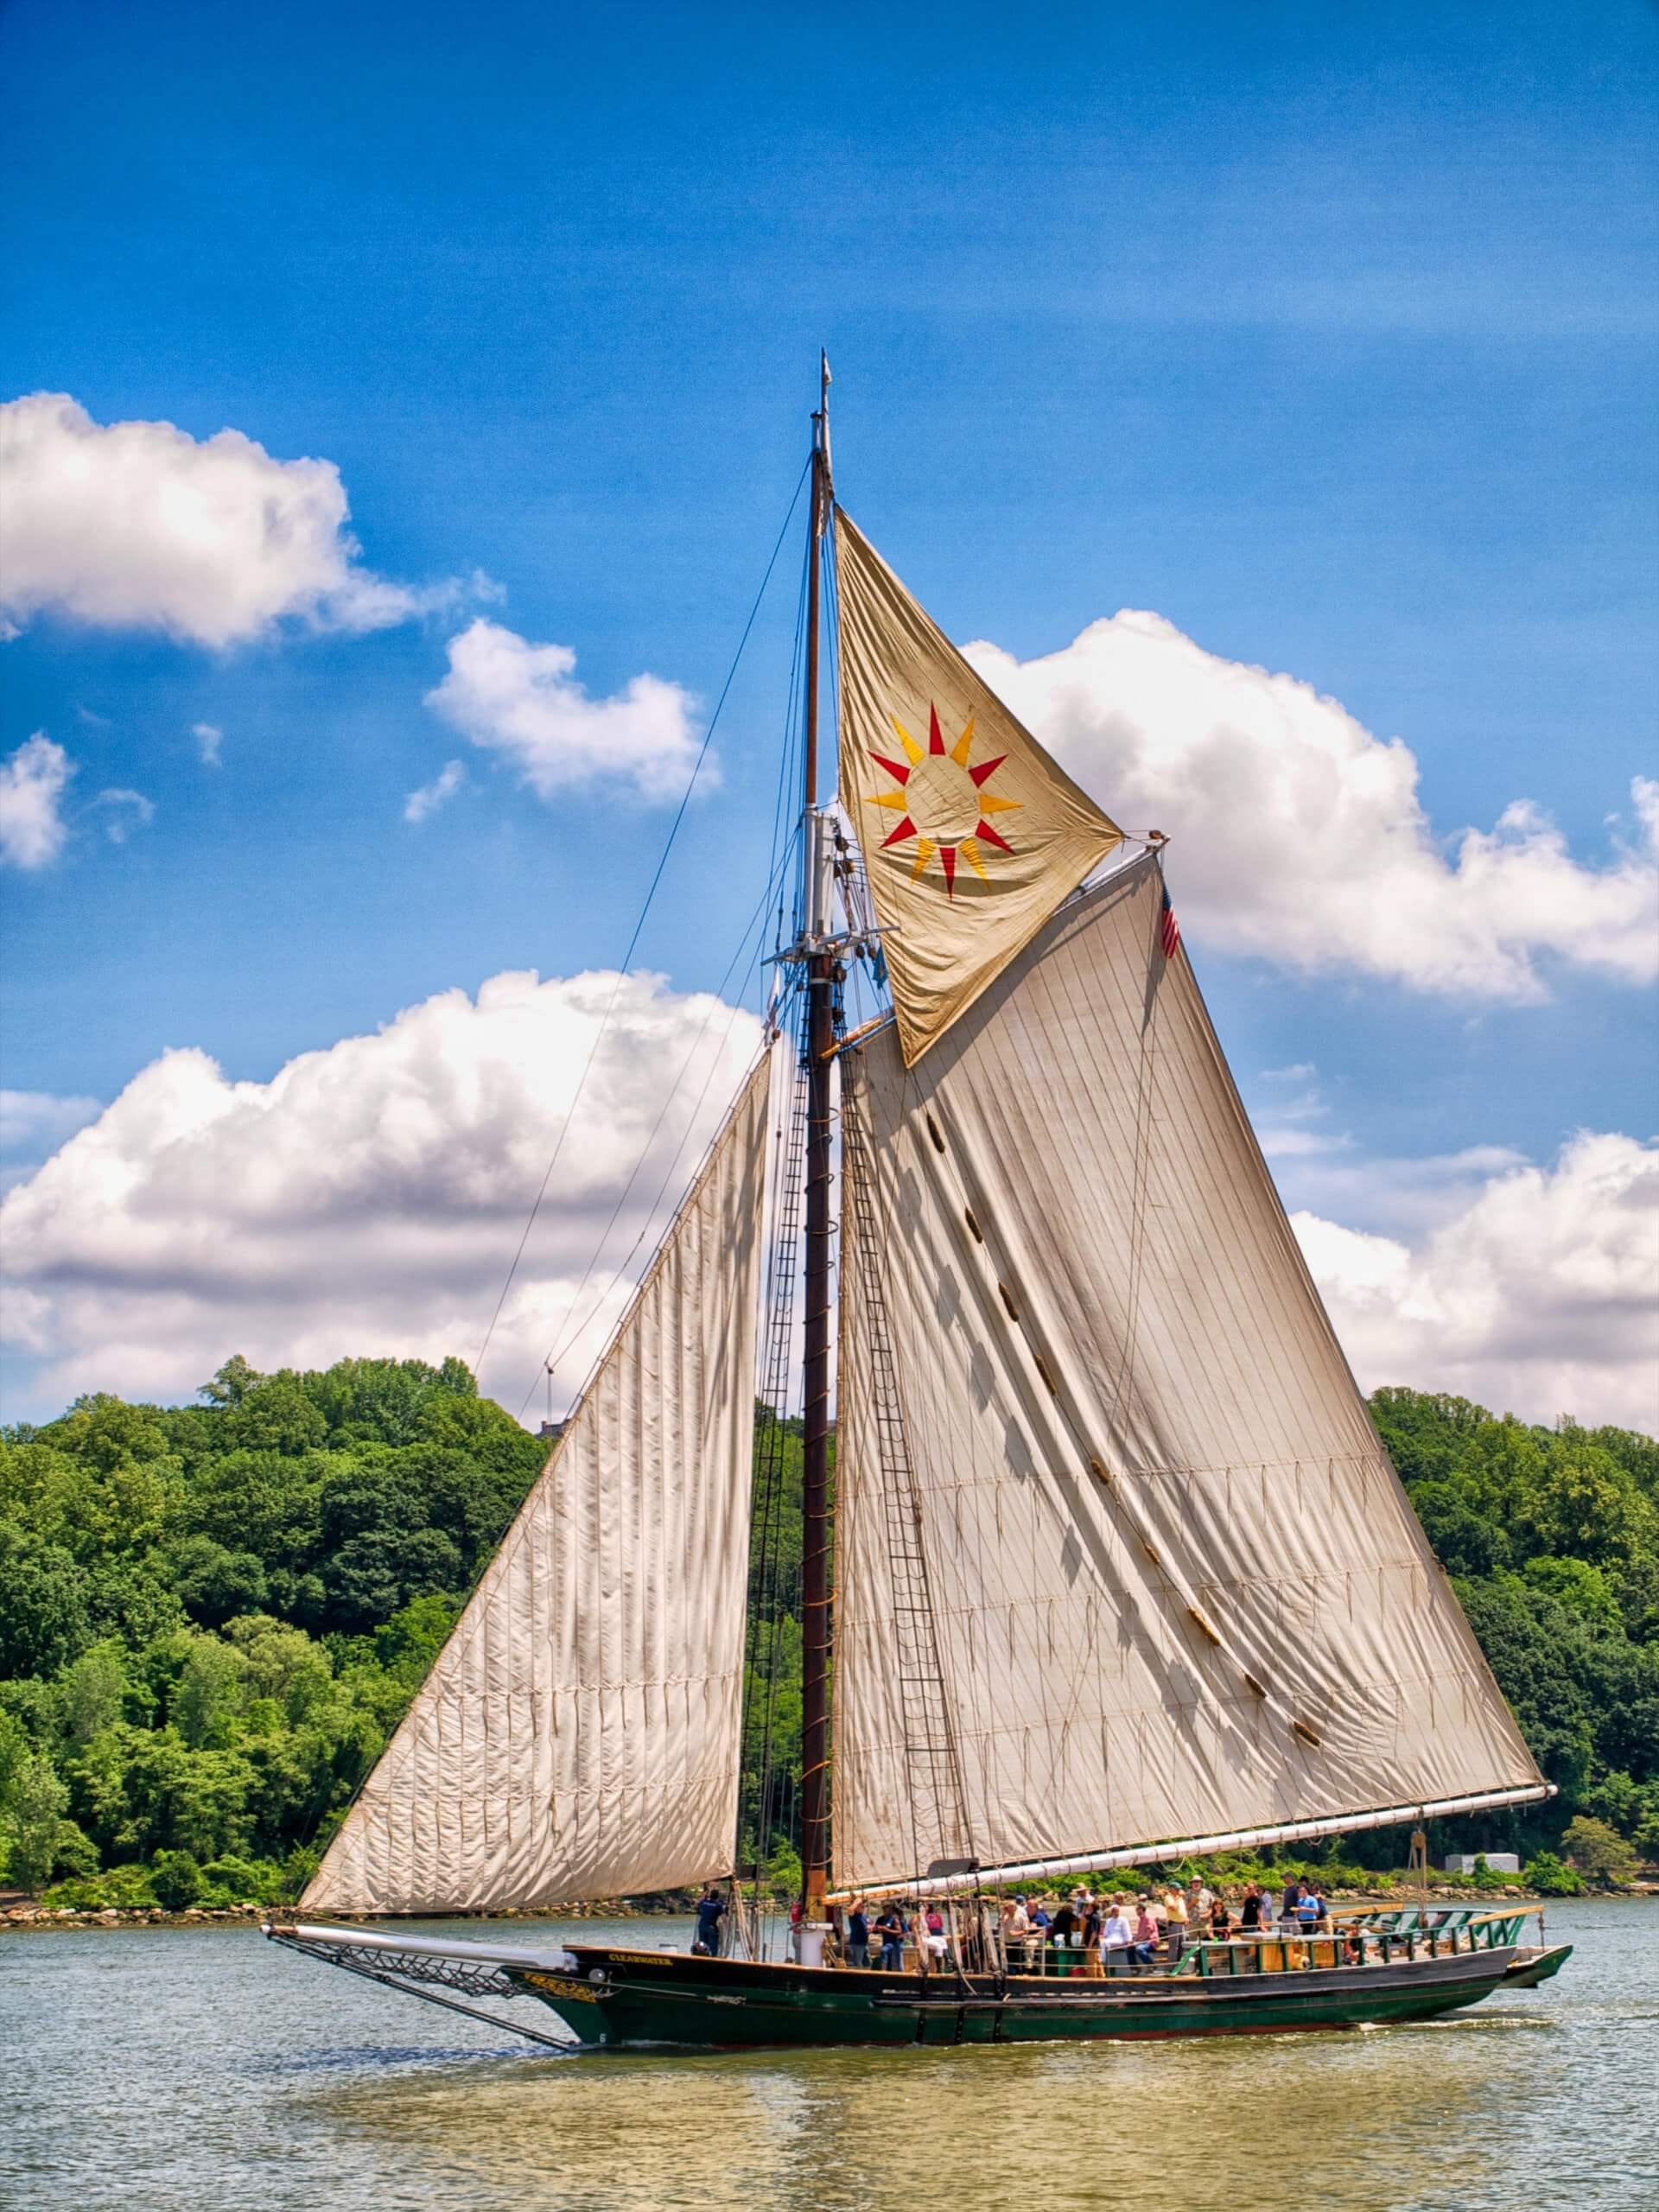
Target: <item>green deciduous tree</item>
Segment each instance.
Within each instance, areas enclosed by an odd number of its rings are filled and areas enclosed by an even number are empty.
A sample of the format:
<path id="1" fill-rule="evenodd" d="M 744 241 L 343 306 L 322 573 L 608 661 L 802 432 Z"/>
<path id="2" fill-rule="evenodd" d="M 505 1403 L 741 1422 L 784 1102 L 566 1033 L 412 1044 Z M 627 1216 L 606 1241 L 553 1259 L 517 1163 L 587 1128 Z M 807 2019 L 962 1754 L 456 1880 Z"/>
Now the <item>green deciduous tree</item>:
<path id="1" fill-rule="evenodd" d="M 1589 1880 L 1599 1883 L 1615 1883 L 1630 1880 L 1638 1870 L 1637 1854 L 1632 1846 L 1606 1822 L 1586 1815 L 1578 1815 L 1568 1823 L 1562 1840 L 1563 1850 L 1570 1864 Z"/>
<path id="2" fill-rule="evenodd" d="M 462 1363 L 349 1359 L 324 1370 L 263 1375 L 233 1357 L 194 1406 L 163 1409 L 92 1395 L 40 1429 L 0 1433 L 0 1844 L 69 1897 L 143 1904 L 157 1894 L 207 1904 L 293 1890 L 400 1718 L 548 1452 L 477 1389 Z M 1632 1856 L 1659 1853 L 1659 1444 L 1624 1430 L 1533 1427 L 1454 1398 L 1389 1389 L 1372 1402 L 1376 1421 L 1557 1800 L 1434 1833 L 1435 1848 L 1520 1849 L 1540 1883 L 1620 1879 Z M 742 1807 L 749 1852 L 783 1868 L 798 1843 L 801 1476 L 799 1428 L 763 1415 L 761 1459 L 775 1468 L 754 1523 Z M 1397 1864 L 1406 1836 L 1375 1834 L 1341 1847 L 1370 1864 Z M 764 1756 L 760 1719 L 771 1710 L 771 1754 Z"/>

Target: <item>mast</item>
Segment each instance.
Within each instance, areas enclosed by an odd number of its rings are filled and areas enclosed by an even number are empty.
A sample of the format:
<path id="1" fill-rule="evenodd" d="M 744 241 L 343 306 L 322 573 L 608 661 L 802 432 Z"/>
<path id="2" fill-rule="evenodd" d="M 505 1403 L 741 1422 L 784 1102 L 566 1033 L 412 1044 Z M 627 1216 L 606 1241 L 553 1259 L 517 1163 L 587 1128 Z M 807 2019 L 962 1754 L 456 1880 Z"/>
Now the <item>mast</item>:
<path id="1" fill-rule="evenodd" d="M 829 364 L 821 353 L 820 409 L 814 416 L 808 570 L 804 762 L 804 925 L 808 943 L 805 1030 L 807 1101 L 804 1334 L 802 1856 L 804 1923 L 823 1920 L 829 1869 L 830 1617 L 830 1526 L 829 1416 L 832 1211 L 830 1166 L 835 956 L 821 947 L 834 925 L 829 906 L 830 868 L 825 832 L 817 812 L 820 596 L 823 537 L 831 494 L 828 435 Z"/>

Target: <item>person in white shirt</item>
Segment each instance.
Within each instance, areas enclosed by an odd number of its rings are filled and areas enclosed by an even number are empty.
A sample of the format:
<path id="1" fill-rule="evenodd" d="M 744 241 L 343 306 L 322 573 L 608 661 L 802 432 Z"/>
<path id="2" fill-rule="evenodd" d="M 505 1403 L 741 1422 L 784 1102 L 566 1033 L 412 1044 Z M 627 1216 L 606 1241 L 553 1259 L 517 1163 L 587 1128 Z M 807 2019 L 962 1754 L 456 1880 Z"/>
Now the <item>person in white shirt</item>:
<path id="1" fill-rule="evenodd" d="M 1122 1897 L 1115 1895 L 1111 1897 L 1109 1910 L 1103 1923 L 1101 1936 L 1102 1961 L 1109 1968 L 1116 1954 L 1118 1965 L 1129 1964 L 1134 1939 L 1132 1929 L 1124 1913 Z"/>

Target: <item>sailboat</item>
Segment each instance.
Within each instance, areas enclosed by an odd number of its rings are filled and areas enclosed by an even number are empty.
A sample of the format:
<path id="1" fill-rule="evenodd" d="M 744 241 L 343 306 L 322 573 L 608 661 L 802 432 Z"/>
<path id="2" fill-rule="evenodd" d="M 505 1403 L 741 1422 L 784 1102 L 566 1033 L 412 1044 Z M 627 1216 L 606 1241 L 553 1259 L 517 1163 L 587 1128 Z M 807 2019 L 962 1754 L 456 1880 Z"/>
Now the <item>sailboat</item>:
<path id="1" fill-rule="evenodd" d="M 1548 1794 L 1369 1418 L 1274 1189 L 1205 1007 L 1166 888 L 1165 840 L 1128 836 L 1052 760 L 929 618 L 837 501 L 831 467 L 826 363 L 810 447 L 799 900 L 769 1037 L 516 1520 L 276 1941 L 308 1955 L 464 2012 L 480 1996 L 543 2005 L 582 2045 L 700 2048 L 1165 2037 L 1424 2019 L 1554 1972 L 1567 1953 L 1523 1942 L 1525 1911 L 1408 1908 L 1141 1953 L 1031 1941 L 1011 1910 L 1014 1895 L 1235 1851 L 1526 1803 Z M 740 1810 L 758 1404 L 775 1437 L 797 1264 L 803 1287 L 800 1901 L 784 1955 L 742 1883 Z M 718 1885 L 730 1903 L 719 1948 L 420 1933 L 408 1920 L 626 1897 Z M 820 637 L 834 639 L 836 794 L 820 800 Z M 901 1929 L 877 1967 L 850 1938 L 887 1901 Z M 849 1025 L 852 974 L 880 989 L 876 1016 Z M 925 1912 L 944 1934 L 917 1947 L 904 1925 Z"/>

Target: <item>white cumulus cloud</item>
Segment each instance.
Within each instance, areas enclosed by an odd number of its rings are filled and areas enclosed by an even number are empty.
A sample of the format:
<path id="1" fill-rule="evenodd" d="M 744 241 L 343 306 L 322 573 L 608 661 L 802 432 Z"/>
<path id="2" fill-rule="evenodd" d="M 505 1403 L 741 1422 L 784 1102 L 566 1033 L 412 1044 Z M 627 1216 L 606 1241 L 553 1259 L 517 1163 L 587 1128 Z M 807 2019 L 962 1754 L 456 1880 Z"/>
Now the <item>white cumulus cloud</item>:
<path id="1" fill-rule="evenodd" d="M 1659 972 L 1659 784 L 1638 779 L 1632 791 L 1636 839 L 1604 868 L 1576 861 L 1556 827 L 1524 799 L 1506 806 L 1492 830 L 1467 829 L 1445 850 L 1418 798 L 1418 761 L 1402 741 L 1377 739 L 1334 700 L 1294 677 L 1213 656 L 1156 613 L 1127 611 L 1092 625 L 1064 650 L 1025 662 L 986 642 L 967 646 L 969 658 L 1024 721 L 1125 828 L 1161 830 L 1175 840 L 1170 874 L 1184 925 L 1193 941 L 1309 971 L 1349 969 L 1425 989 L 1524 1001 L 1545 995 L 1540 961 L 1549 956 L 1639 982 Z"/>
<path id="2" fill-rule="evenodd" d="M 456 760 L 447 762 L 435 780 L 407 794 L 403 811 L 404 818 L 409 823 L 418 823 L 427 819 L 461 789 L 466 779 L 464 765 Z"/>
<path id="3" fill-rule="evenodd" d="M 1541 1166 L 1501 1154 L 1459 1206 L 1408 1240 L 1351 1228 L 1305 1211 L 1293 1214 L 1294 1225 L 1363 1388 L 1397 1383 L 1454 1393 L 1537 1421 L 1570 1413 L 1591 1425 L 1611 1421 L 1659 1433 L 1659 1145 L 1614 1133 L 1580 1133 L 1564 1146 L 1553 1166 Z M 1440 1164 L 1448 1176 L 1477 1157 L 1467 1154 Z"/>
<path id="4" fill-rule="evenodd" d="M 76 768 L 63 748 L 41 732 L 35 733 L 0 765 L 0 862 L 29 870 L 46 866 L 58 857 L 66 841 L 67 829 L 61 812 L 62 796 Z"/>
<path id="5" fill-rule="evenodd" d="M 692 698 L 679 684 L 649 674 L 637 675 L 612 697 L 594 699 L 575 677 L 576 653 L 563 644 L 537 645 L 482 617 L 448 642 L 448 671 L 425 702 L 476 746 L 500 753 L 538 796 L 546 798 L 571 786 L 600 783 L 628 787 L 647 802 L 679 797 L 696 763 L 700 740 L 691 723 Z M 704 763 L 703 778 L 714 781 L 713 759 Z"/>
<path id="6" fill-rule="evenodd" d="M 196 741 L 200 760 L 205 766 L 217 767 L 222 766 L 221 751 L 224 733 L 218 726 L 204 721 L 200 721 L 192 725 L 191 734 Z"/>
<path id="7" fill-rule="evenodd" d="M 471 997 L 452 989 L 405 1010 L 381 1029 L 292 1059 L 267 1083 L 232 1081 L 200 1051 L 169 1050 L 0 1203 L 0 1261 L 10 1338 L 40 1363 L 30 1395 L 44 1408 L 92 1388 L 151 1396 L 187 1395 L 237 1349 L 260 1365 L 325 1363 L 348 1352 L 474 1357 L 588 1058 L 594 1054 L 567 1141 L 498 1326 L 482 1378 L 517 1413 L 548 1349 L 567 1336 L 556 1382 L 561 1402 L 574 1390 L 754 1052 L 759 1023 L 711 995 L 679 995 L 650 975 L 587 974 L 557 981 L 505 973 Z M 585 1288 L 582 1278 L 620 1199 L 622 1211 Z"/>
<path id="8" fill-rule="evenodd" d="M 377 575 L 361 565 L 338 467 L 323 459 L 277 460 L 242 432 L 227 428 L 200 442 L 169 423 L 137 420 L 100 425 L 67 394 L 40 392 L 0 405 L 0 497 L 5 513 L 6 559 L 0 587 L 0 612 L 12 630 L 44 611 L 101 627 L 153 629 L 206 647 L 226 647 L 255 639 L 287 617 L 318 628 L 365 631 L 399 622 L 461 595 L 453 583 L 425 593 Z"/>
<path id="9" fill-rule="evenodd" d="M 133 789 L 110 787 L 99 791 L 92 805 L 104 813 L 105 834 L 109 841 L 118 845 L 125 843 L 134 828 L 145 825 L 154 818 L 155 804 L 147 796 Z"/>

